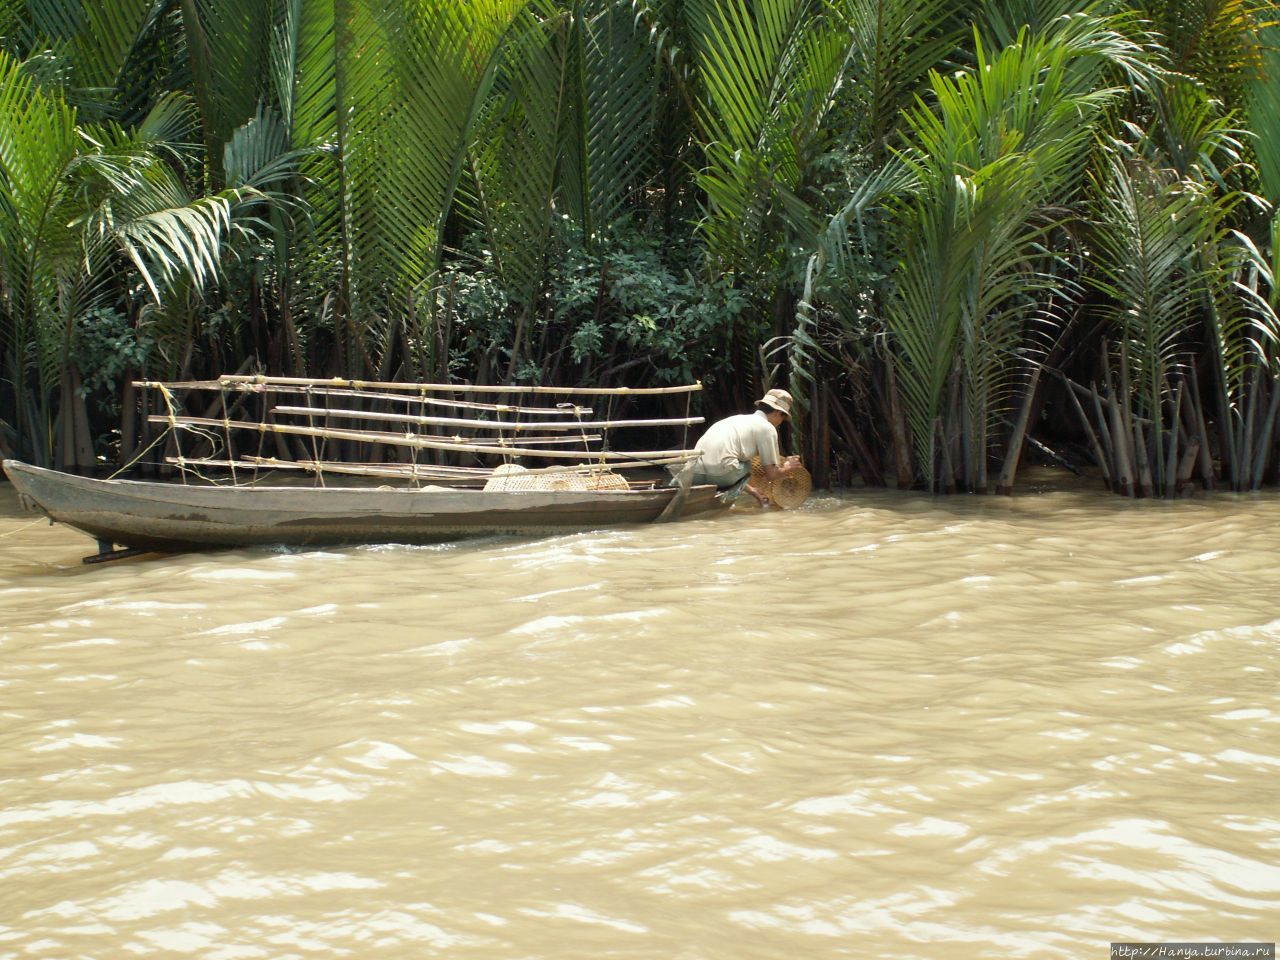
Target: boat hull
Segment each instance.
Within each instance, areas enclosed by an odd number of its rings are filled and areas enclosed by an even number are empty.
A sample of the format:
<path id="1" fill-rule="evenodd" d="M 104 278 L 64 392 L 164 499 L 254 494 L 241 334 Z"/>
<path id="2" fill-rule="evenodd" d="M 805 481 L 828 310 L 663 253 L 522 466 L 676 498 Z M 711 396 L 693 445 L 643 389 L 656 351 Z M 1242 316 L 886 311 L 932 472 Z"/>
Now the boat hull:
<path id="1" fill-rule="evenodd" d="M 169 551 L 271 544 L 306 546 L 376 543 L 435 543 L 495 534 L 538 536 L 667 519 L 663 514 L 677 492 L 672 488 L 618 491 L 544 491 L 498 492 L 452 489 L 202 486 L 79 477 L 8 460 L 3 467 L 27 506 L 100 540 L 135 549 Z M 692 487 L 679 512 L 682 518 L 724 509 L 713 486 Z"/>

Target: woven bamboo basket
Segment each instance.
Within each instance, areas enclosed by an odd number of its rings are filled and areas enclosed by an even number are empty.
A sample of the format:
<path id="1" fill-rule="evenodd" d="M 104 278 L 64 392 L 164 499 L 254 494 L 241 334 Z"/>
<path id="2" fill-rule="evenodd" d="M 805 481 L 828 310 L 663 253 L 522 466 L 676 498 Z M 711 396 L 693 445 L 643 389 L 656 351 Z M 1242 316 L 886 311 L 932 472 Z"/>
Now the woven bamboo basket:
<path id="1" fill-rule="evenodd" d="M 756 457 L 752 460 L 750 485 L 777 506 L 784 509 L 793 509 L 804 503 L 812 490 L 812 478 L 806 468 L 800 466 L 777 482 L 771 482 L 766 478 L 760 458 Z"/>
<path id="2" fill-rule="evenodd" d="M 588 472 L 531 472 L 518 465 L 508 464 L 497 467 L 485 484 L 484 490 L 488 492 L 627 490 L 629 486 L 625 478 L 619 474 L 606 470 L 595 470 Z"/>

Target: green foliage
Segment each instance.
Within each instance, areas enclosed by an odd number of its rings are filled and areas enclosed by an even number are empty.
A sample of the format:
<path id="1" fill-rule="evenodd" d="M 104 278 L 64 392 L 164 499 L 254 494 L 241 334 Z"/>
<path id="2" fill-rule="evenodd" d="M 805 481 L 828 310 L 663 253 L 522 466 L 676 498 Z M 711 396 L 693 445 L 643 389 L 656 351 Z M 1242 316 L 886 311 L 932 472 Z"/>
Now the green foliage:
<path id="1" fill-rule="evenodd" d="M 1051 229 L 1063 220 L 1062 198 L 1071 196 L 1092 127 L 1120 91 L 1105 85 L 1105 66 L 1137 56 L 1137 50 L 1105 21 L 1085 17 L 1038 39 L 1024 32 L 1017 43 L 988 58 L 980 41 L 974 70 L 952 78 L 933 75 L 931 107 L 920 106 L 907 116 L 909 147 L 900 154 L 918 187 L 889 203 L 902 252 L 885 318 L 893 346 L 901 355 L 898 377 L 924 478 L 932 483 L 939 440 L 951 436 L 948 391 L 959 390 L 972 437 L 966 473 L 970 483 L 985 489 L 988 437 L 1013 402 L 1015 357 L 1049 292 L 1064 285 L 1053 273 L 1055 259 L 1045 248 Z"/>
<path id="2" fill-rule="evenodd" d="M 76 325 L 121 298 L 116 286 L 124 278 L 140 283 L 157 303 L 178 286 L 213 284 L 221 273 L 226 241 L 232 234 L 249 228 L 238 215 L 243 206 L 267 199 L 249 186 L 193 198 L 169 158 L 182 152 L 187 109 L 182 98 L 163 98 L 133 131 L 110 122 L 98 126 L 78 125 L 76 114 L 59 93 L 37 88 L 18 64 L 0 52 L 0 344 L 10 376 L 14 411 L 20 421 L 44 423 L 44 437 L 26 436 L 29 455 L 43 459 L 51 445 L 52 400 L 73 352 Z"/>
<path id="3" fill-rule="evenodd" d="M 619 378 L 632 382 L 685 382 L 724 371 L 729 361 L 728 334 L 750 317 L 750 297 L 723 279 L 706 282 L 685 266 L 670 261 L 659 239 L 624 230 L 586 245 L 582 236 L 574 234 L 551 275 L 531 335 L 549 346 L 538 364 L 520 366 L 521 380 L 545 380 L 553 368 L 578 383 L 610 383 Z M 488 251 L 480 251 L 476 259 L 447 272 L 445 283 L 456 315 L 455 328 L 460 356 L 491 357 L 509 348 L 521 304 L 499 280 Z M 470 376 L 475 370 L 455 368 L 457 375 Z"/>
<path id="4" fill-rule="evenodd" d="M 659 244 L 652 239 L 633 236 L 589 249 L 578 245 L 569 251 L 551 287 L 554 320 L 573 332 L 569 341 L 573 362 L 585 371 L 594 372 L 593 379 L 604 379 L 601 360 L 644 362 L 627 377 L 635 381 L 686 382 L 724 372 L 729 358 L 727 335 L 748 316 L 749 296 L 722 279 L 706 281 L 665 261 Z M 693 368 L 692 357 L 707 358 L 697 371 Z"/>
<path id="5" fill-rule="evenodd" d="M 1260 34 L 1264 44 L 1259 74 L 1251 81 L 1249 93 L 1249 119 L 1258 160 L 1259 175 L 1263 193 L 1274 206 L 1280 206 L 1280 25 L 1272 25 Z"/>
<path id="6" fill-rule="evenodd" d="M 122 379 L 131 372 L 145 369 L 153 345 L 134 328 L 127 317 L 108 307 L 96 307 L 87 311 L 74 325 L 69 353 L 70 360 L 81 372 L 82 383 L 86 391 L 99 391 L 113 396 L 118 390 Z"/>
<path id="7" fill-rule="evenodd" d="M 984 489 L 989 460 L 1005 453 L 1005 427 L 1049 345 L 1092 330 L 1126 344 L 1136 405 L 1154 418 L 1180 370 L 1211 369 L 1226 449 L 1267 435 L 1247 414 L 1276 356 L 1277 103 L 1274 9 L 1260 0 L 999 0 L 412 0 L 0 0 L 0 374 L 7 382 L 0 417 L 15 424 L 31 457 L 49 457 L 60 390 L 78 366 L 93 391 L 139 365 L 161 375 L 200 375 L 255 362 L 276 372 L 632 383 L 697 379 L 753 388 L 785 354 L 801 408 L 846 387 L 869 437 L 892 439 L 908 481 Z M 1067 329 L 1068 311 L 1096 321 Z"/>

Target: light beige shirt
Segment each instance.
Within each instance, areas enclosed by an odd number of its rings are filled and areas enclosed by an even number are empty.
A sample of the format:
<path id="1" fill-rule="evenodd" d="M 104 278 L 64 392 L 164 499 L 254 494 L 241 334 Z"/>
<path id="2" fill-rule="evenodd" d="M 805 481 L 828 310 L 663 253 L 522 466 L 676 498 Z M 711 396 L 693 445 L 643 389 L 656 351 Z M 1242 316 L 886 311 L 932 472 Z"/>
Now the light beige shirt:
<path id="1" fill-rule="evenodd" d="M 778 465 L 780 461 L 778 433 L 763 411 L 758 411 L 753 414 L 744 414 L 728 417 L 713 424 L 696 444 L 695 449 L 700 453 L 699 468 L 709 472 L 724 472 L 733 470 L 759 456 L 763 465 Z"/>

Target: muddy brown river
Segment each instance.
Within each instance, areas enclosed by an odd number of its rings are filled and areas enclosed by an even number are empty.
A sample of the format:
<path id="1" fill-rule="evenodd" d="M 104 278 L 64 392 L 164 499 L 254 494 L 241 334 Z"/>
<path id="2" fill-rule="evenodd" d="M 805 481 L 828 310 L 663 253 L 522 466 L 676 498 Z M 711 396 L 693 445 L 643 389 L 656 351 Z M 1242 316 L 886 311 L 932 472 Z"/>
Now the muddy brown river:
<path id="1" fill-rule="evenodd" d="M 242 550 L 81 566 L 92 540 L 21 513 L 9 487 L 0 484 L 0 958 L 474 958 L 478 960 L 718 960 L 848 958 L 1107 958 L 1110 941 L 1276 940 L 1280 927 L 1280 494 L 1139 504 L 1076 488 L 1006 499 L 857 492 L 814 498 L 798 512 L 741 512 L 706 520 L 534 540 L 492 539 L 428 549 L 388 546 L 317 551 Z"/>

